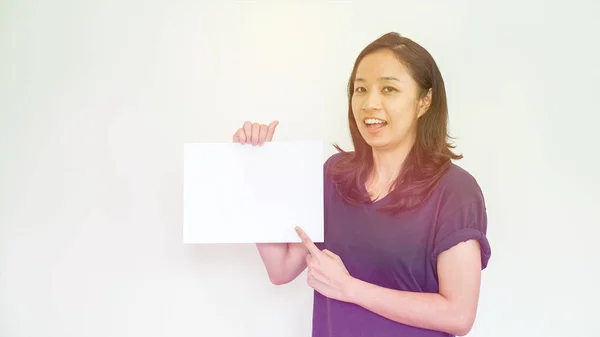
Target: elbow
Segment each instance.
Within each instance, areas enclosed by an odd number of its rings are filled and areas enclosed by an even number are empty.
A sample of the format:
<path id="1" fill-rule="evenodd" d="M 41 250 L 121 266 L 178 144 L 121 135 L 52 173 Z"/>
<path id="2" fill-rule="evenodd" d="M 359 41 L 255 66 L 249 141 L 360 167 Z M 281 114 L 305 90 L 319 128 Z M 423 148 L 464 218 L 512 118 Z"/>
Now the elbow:
<path id="1" fill-rule="evenodd" d="M 269 274 L 269 278 L 270 282 L 274 285 L 282 285 L 286 284 L 290 282 L 291 281 L 285 278 L 281 275 Z"/>
<path id="2" fill-rule="evenodd" d="M 465 336 L 471 331 L 471 327 L 467 326 L 463 326 L 459 327 L 456 327 L 451 333 L 456 336 L 460 336 L 459 337 Z"/>
<path id="3" fill-rule="evenodd" d="M 457 336 L 465 336 L 470 333 L 473 327 L 475 319 L 474 315 L 467 314 L 465 315 L 457 315 L 459 316 L 454 318 L 451 324 L 451 331 L 448 331 Z"/>
<path id="4" fill-rule="evenodd" d="M 287 283 L 285 280 L 276 278 L 270 278 L 270 282 L 274 285 L 283 285 Z"/>

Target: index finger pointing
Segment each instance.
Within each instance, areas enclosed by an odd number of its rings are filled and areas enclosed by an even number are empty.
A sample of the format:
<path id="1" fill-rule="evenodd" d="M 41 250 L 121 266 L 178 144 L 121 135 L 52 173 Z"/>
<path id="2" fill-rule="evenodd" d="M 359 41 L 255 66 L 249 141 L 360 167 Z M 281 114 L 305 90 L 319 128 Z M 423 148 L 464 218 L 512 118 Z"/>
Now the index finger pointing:
<path id="1" fill-rule="evenodd" d="M 302 242 L 304 245 L 309 251 L 313 256 L 316 256 L 322 252 L 319 249 L 312 241 L 308 236 L 300 227 L 296 227 L 295 229 Z"/>

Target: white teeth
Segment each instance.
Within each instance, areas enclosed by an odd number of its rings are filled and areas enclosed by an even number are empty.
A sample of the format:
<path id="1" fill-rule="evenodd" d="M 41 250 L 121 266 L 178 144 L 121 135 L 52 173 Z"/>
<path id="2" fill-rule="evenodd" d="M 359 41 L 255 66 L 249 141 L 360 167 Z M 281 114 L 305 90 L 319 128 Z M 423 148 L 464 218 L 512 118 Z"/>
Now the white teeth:
<path id="1" fill-rule="evenodd" d="M 378 124 L 382 124 L 387 123 L 384 121 L 379 119 L 373 118 L 369 118 L 364 120 L 365 124 L 369 125 Z"/>

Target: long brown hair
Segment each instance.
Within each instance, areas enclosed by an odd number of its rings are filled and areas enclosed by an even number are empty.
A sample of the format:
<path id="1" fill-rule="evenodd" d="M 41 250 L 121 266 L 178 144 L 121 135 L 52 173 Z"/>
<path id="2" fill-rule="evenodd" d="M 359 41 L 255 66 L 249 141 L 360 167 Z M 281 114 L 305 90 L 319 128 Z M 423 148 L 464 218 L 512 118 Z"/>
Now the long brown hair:
<path id="1" fill-rule="evenodd" d="M 448 142 L 449 137 L 447 130 L 448 110 L 444 81 L 436 63 L 428 51 L 415 42 L 392 31 L 382 36 L 365 47 L 357 57 L 348 84 L 348 119 L 350 132 L 354 147 L 354 152 L 346 152 L 334 143 L 334 147 L 343 154 L 340 159 L 332 165 L 332 178 L 340 195 L 348 202 L 355 205 L 371 203 L 371 199 L 364 186 L 373 169 L 372 150 L 360 134 L 352 110 L 352 98 L 354 91 L 354 82 L 358 65 L 365 56 L 374 52 L 386 49 L 392 51 L 399 60 L 403 64 L 420 87 L 424 96 L 431 89 L 431 103 L 427 112 L 417 120 L 417 138 L 403 165 L 390 193 L 387 205 L 379 210 L 386 212 L 397 213 L 420 207 L 432 193 L 440 179 L 451 164 L 452 159 L 461 159 L 463 155 L 457 155 L 450 150 L 455 147 Z"/>

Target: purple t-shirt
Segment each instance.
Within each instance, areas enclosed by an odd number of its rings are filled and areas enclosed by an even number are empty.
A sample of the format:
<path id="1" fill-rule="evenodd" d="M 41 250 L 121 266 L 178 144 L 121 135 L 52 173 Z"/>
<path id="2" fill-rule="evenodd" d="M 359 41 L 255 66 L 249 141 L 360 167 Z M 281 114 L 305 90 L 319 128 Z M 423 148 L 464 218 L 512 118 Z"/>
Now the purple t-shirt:
<path id="1" fill-rule="evenodd" d="M 480 241 L 482 252 L 482 268 L 486 267 L 491 254 L 490 246 L 486 238 L 487 218 L 483 195 L 475 179 L 465 170 L 454 164 L 450 167 L 429 199 L 421 209 L 394 216 L 377 212 L 376 208 L 386 203 L 390 199 L 384 198 L 371 205 L 353 206 L 344 201 L 336 190 L 328 170 L 333 161 L 340 158 L 340 154 L 335 154 L 327 160 L 324 167 L 325 227 L 325 241 L 316 245 L 321 249 L 327 249 L 340 256 L 350 274 L 354 277 L 383 287 L 412 292 L 426 292 L 437 293 L 439 289 L 436 264 L 436 258 L 442 252 L 463 241 L 476 239 Z M 315 291 L 313 314 L 313 337 L 386 337 L 399 336 L 422 337 L 446 337 L 450 334 L 417 328 L 392 321 L 356 305 L 327 298 Z"/>

